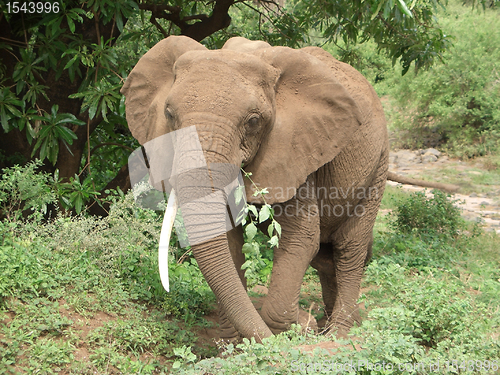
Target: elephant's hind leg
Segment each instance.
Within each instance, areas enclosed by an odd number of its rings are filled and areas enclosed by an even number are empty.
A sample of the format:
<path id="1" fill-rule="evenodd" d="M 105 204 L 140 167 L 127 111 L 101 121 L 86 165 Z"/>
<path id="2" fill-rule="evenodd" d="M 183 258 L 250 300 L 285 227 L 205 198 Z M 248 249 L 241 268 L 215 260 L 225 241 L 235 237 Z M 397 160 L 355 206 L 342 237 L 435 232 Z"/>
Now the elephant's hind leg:
<path id="1" fill-rule="evenodd" d="M 333 308 L 328 320 L 327 328 L 332 331 L 336 326 L 338 330 L 337 335 L 346 336 L 354 322 L 361 322 L 357 301 L 364 269 L 370 257 L 373 239 L 373 228 L 385 185 L 385 181 L 376 181 L 377 193 L 359 203 L 365 207 L 364 214 L 359 216 L 353 215 L 333 234 L 332 239 L 334 272 L 321 275 L 322 283 L 328 284 L 327 291 L 334 294 L 330 297 L 327 297 L 326 301 L 333 301 Z M 331 302 L 327 303 L 327 313 L 330 306 Z"/>
<path id="2" fill-rule="evenodd" d="M 319 252 L 318 253 L 311 263 L 311 266 L 317 270 L 322 288 L 322 295 L 325 306 L 326 317 L 329 318 L 333 311 L 337 294 L 337 286 L 335 270 L 335 266 L 333 262 L 333 248 L 331 243 L 321 243 Z"/>

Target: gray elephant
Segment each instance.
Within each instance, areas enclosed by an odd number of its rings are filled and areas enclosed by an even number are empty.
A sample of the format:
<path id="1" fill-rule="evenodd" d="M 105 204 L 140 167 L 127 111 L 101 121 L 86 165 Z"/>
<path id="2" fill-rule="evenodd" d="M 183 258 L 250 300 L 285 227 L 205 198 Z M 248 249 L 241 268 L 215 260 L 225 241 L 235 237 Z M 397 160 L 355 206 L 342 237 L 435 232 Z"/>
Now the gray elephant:
<path id="1" fill-rule="evenodd" d="M 310 47 L 297 50 L 239 38 L 230 39 L 221 50 L 211 51 L 188 37 L 172 36 L 160 42 L 144 55 L 130 74 L 122 90 L 126 98 L 127 119 L 132 133 L 142 145 L 164 134 L 194 126 L 210 173 L 207 195 L 234 180 L 234 172 L 242 165 L 257 185 L 270 191 L 265 200 L 273 206 L 283 234 L 274 253 L 274 264 L 268 293 L 259 315 L 247 295 L 245 278 L 241 269 L 244 258 L 242 253 L 243 235 L 241 226 L 192 246 L 192 251 L 205 278 L 215 294 L 219 305 L 222 338 L 254 337 L 258 340 L 288 329 L 291 324 L 302 321 L 298 300 L 301 284 L 307 267 L 311 265 L 318 270 L 330 330 L 344 336 L 359 318 L 357 302 L 364 267 L 371 254 L 373 226 L 383 194 L 388 171 L 388 139 L 384 114 L 380 101 L 370 84 L 354 68 L 337 60 L 320 48 Z M 195 169 L 179 175 L 171 183 L 181 204 L 201 195 L 191 187 L 198 177 Z M 182 215 L 195 227 L 203 229 L 205 212 L 196 209 Z M 263 203 L 260 197 L 253 197 L 251 184 L 245 189 L 248 201 Z M 227 203 L 222 197 L 213 210 L 223 210 Z M 179 163 L 191 156 L 186 152 L 175 159 Z"/>

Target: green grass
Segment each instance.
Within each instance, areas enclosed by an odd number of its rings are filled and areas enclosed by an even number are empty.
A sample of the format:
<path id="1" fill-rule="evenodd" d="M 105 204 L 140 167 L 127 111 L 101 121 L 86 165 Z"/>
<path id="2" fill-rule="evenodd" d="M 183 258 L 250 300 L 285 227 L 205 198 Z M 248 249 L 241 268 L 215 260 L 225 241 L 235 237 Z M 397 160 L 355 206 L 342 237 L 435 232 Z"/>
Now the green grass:
<path id="1" fill-rule="evenodd" d="M 177 265 L 173 256 L 171 266 L 171 294 L 164 293 L 158 276 L 156 252 L 161 216 L 135 207 L 131 193 L 116 202 L 109 217 L 102 220 L 82 216 L 71 218 L 61 216 L 44 223 L 38 215 L 28 222 L 7 220 L 1 222 L 2 238 L 0 244 L 0 373 L 136 374 L 203 373 L 217 368 L 220 374 L 290 373 L 311 361 L 311 351 L 315 359 L 346 363 L 350 361 L 387 362 L 398 364 L 454 359 L 500 360 L 500 348 L 496 340 L 500 331 L 500 284 L 499 239 L 497 235 L 481 233 L 471 224 L 460 222 L 441 197 L 430 204 L 413 194 L 388 186 L 382 204 L 383 209 L 401 213 L 404 220 L 396 221 L 394 215 L 379 215 L 376 224 L 373 261 L 368 266 L 363 284 L 364 322 L 351 332 L 358 338 L 352 342 L 314 335 L 303 335 L 298 328 L 258 344 L 250 341 L 227 346 L 220 358 L 215 343 L 199 340 L 200 333 L 210 326 L 203 317 L 215 309 L 214 298 L 192 258 Z M 314 269 L 308 269 L 299 300 L 302 309 L 309 310 L 319 320 L 324 315 L 318 278 Z M 429 214 L 438 219 L 432 227 L 440 230 L 428 231 L 421 225 Z M 362 344 L 363 350 L 354 352 L 352 344 Z M 448 211 L 448 216 L 438 214 L 442 210 Z"/>
<path id="2" fill-rule="evenodd" d="M 396 186 L 386 185 L 380 208 L 382 210 L 391 210 L 397 207 L 398 201 L 407 197 L 409 193 L 401 188 Z"/>
<path id="3" fill-rule="evenodd" d="M 213 356 L 218 350 L 198 343 L 195 333 L 207 324 L 199 318 L 213 309 L 213 295 L 197 268 L 189 262 L 181 265 L 172 264 L 171 282 L 178 293 L 167 294 L 161 286 L 157 270 L 156 248 L 161 218 L 154 213 L 136 209 L 131 193 L 126 199 L 116 204 L 110 216 L 103 220 L 88 217 L 66 218 L 61 216 L 49 223 L 4 221 L 0 223 L 2 235 L 0 242 L 0 373 L 30 373 L 51 374 L 62 371 L 74 374 L 114 373 L 135 374 L 167 373 L 175 358 L 174 349 L 183 345 L 190 346 L 198 356 Z"/>
<path id="4" fill-rule="evenodd" d="M 431 167 L 420 171 L 418 178 L 422 178 L 426 180 L 455 184 L 461 187 L 459 193 L 466 194 L 474 193 L 479 194 L 489 194 L 494 198 L 500 196 L 498 192 L 500 189 L 500 165 L 497 165 L 498 156 L 494 155 L 487 155 L 489 156 L 476 158 L 472 161 L 458 162 L 449 162 L 445 167 L 435 168 Z"/>

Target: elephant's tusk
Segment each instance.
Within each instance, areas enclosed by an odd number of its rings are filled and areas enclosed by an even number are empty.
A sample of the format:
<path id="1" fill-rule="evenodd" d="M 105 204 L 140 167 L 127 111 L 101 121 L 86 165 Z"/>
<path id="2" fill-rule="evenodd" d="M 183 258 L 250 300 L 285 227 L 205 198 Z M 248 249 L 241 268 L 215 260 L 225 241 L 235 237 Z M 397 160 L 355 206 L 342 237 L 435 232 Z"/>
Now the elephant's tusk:
<path id="1" fill-rule="evenodd" d="M 160 235 L 158 257 L 159 270 L 161 282 L 165 290 L 169 292 L 168 263 L 169 242 L 170 242 L 171 233 L 177 211 L 177 201 L 174 189 L 172 189 L 170 193 L 163 221 Z"/>

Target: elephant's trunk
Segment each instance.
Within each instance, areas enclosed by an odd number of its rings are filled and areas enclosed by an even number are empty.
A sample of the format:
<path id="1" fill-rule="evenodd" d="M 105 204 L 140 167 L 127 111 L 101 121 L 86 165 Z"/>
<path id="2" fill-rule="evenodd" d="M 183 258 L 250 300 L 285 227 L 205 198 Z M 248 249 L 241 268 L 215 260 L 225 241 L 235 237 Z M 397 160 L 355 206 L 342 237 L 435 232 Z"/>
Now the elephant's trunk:
<path id="1" fill-rule="evenodd" d="M 215 238 L 193 247 L 192 249 L 201 271 L 217 297 L 221 308 L 225 309 L 229 319 L 237 330 L 245 337 L 254 337 L 258 340 L 271 335 L 270 330 L 255 311 L 254 307 L 249 299 L 238 275 L 228 248 L 227 236 L 223 234 Z M 172 188 L 169 201 L 163 223 L 167 222 L 162 229 L 159 257 L 161 279 L 168 292 L 168 273 L 165 269 L 166 265 L 161 262 L 160 258 L 166 253 L 161 250 L 161 243 L 169 243 L 171 230 L 176 209 L 175 192 Z M 170 228 L 164 227 L 169 224 Z"/>
<path id="2" fill-rule="evenodd" d="M 227 206 L 227 199 L 224 190 L 237 176 L 241 161 L 227 155 L 235 155 L 234 150 L 227 150 L 228 143 L 208 133 L 199 132 L 201 128 L 197 126 L 204 155 L 207 160 L 207 168 L 193 168 L 178 174 L 172 183 L 177 194 L 179 204 L 193 254 L 203 275 L 216 296 L 220 308 L 224 309 L 229 320 L 240 334 L 246 337 L 254 337 L 258 340 L 273 335 L 252 304 L 240 279 L 230 252 L 228 240 L 226 231 L 231 228 Z M 194 158 L 191 152 L 180 152 L 176 157 L 177 163 Z"/>
<path id="3" fill-rule="evenodd" d="M 272 335 L 270 330 L 257 312 L 249 298 L 242 284 L 229 251 L 228 243 L 226 234 L 222 234 L 201 244 L 193 246 L 192 250 L 202 273 L 216 296 L 219 304 L 219 308 L 223 308 L 226 312 L 228 318 L 238 332 L 247 338 L 254 337 L 260 342 L 262 338 L 268 337 Z"/>

